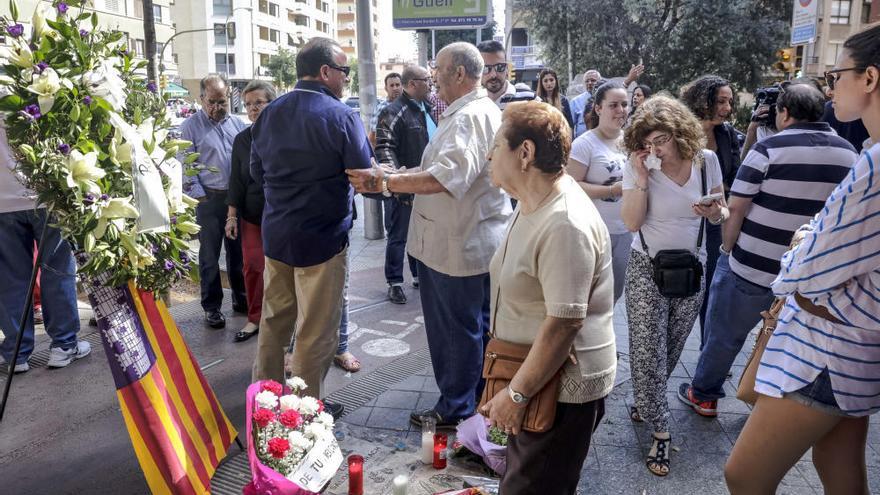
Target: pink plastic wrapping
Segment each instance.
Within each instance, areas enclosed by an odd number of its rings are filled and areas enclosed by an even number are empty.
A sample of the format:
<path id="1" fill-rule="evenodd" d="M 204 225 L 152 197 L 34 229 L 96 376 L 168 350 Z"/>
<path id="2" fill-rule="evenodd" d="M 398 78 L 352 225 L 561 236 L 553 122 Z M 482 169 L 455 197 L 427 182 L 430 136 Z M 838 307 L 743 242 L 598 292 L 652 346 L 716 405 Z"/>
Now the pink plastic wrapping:
<path id="1" fill-rule="evenodd" d="M 457 431 L 456 439 L 472 452 L 482 457 L 485 463 L 500 476 L 503 476 L 506 469 L 506 447 L 491 442 L 488 437 L 488 431 L 489 427 L 486 418 L 480 414 L 476 414 L 462 422 L 456 427 Z"/>

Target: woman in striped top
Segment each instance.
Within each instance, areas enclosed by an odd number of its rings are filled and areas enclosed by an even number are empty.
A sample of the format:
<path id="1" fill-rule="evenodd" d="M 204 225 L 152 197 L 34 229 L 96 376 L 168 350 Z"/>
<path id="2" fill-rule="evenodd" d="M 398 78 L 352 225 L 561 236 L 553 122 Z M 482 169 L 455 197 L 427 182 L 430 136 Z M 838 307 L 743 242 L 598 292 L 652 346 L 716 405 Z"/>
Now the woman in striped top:
<path id="1" fill-rule="evenodd" d="M 796 233 L 792 249 L 783 256 L 781 272 L 771 287 L 778 297 L 786 297 L 785 309 L 780 313 L 778 325 L 766 348 L 758 372 L 755 389 L 761 395 L 726 465 L 725 473 L 731 494 L 773 493 L 786 472 L 811 448 L 813 461 L 826 493 L 868 493 L 865 452 L 869 415 L 880 410 L 880 168 L 880 25 L 875 25 L 848 38 L 835 69 L 826 73 L 837 118 L 843 122 L 862 119 L 871 137 L 853 171 L 837 186 L 816 218 Z"/>

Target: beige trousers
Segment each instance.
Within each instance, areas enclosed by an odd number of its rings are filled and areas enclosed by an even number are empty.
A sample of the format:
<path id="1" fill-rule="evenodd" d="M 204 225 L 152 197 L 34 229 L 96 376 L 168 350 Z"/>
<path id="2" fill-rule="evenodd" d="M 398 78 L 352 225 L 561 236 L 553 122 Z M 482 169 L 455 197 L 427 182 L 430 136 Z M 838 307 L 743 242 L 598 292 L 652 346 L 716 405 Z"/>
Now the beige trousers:
<path id="1" fill-rule="evenodd" d="M 323 380 L 329 370 L 338 345 L 338 333 L 341 317 L 342 300 L 347 262 L 347 248 L 322 264 L 303 268 L 296 267 L 265 257 L 264 294 L 256 360 L 253 367 L 252 380 L 272 379 L 284 383 L 284 355 L 296 330 L 292 369 L 293 375 L 301 377 L 307 384 L 306 394 L 318 398 L 323 398 Z"/>

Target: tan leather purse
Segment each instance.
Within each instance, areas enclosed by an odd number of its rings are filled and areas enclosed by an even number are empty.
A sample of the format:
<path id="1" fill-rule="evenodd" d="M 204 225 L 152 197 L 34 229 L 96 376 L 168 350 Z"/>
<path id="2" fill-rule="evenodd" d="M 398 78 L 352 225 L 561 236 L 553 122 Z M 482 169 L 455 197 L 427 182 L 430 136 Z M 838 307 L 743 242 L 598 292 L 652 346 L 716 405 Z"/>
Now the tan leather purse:
<path id="1" fill-rule="evenodd" d="M 762 327 L 756 338 L 754 346 L 744 371 L 740 379 L 737 391 L 737 398 L 751 405 L 755 403 L 759 394 L 754 390 L 756 382 L 756 376 L 763 353 L 770 338 L 777 325 L 777 320 L 778 316 L 785 304 L 785 298 L 777 298 L 769 310 L 762 311 L 761 314 L 763 321 Z"/>

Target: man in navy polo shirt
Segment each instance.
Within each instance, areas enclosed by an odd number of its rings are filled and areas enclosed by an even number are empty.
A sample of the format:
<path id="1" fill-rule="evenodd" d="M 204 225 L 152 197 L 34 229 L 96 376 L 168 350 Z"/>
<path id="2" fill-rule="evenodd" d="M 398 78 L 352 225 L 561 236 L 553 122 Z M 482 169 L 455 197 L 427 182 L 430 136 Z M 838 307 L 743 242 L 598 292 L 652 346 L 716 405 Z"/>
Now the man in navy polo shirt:
<path id="1" fill-rule="evenodd" d="M 370 168 L 372 152 L 364 127 L 356 112 L 340 101 L 350 72 L 345 53 L 336 42 L 326 38 L 313 38 L 296 56 L 298 82 L 294 90 L 270 103 L 253 127 L 251 174 L 256 182 L 263 185 L 266 202 L 263 215 L 262 230 L 265 258 L 265 289 L 257 353 L 252 379 L 283 380 L 283 353 L 296 330 L 292 372 L 306 381 L 309 395 L 321 398 L 323 381 L 337 348 L 347 261 L 348 233 L 352 226 L 352 202 L 354 193 L 345 173 L 346 169 Z"/>

